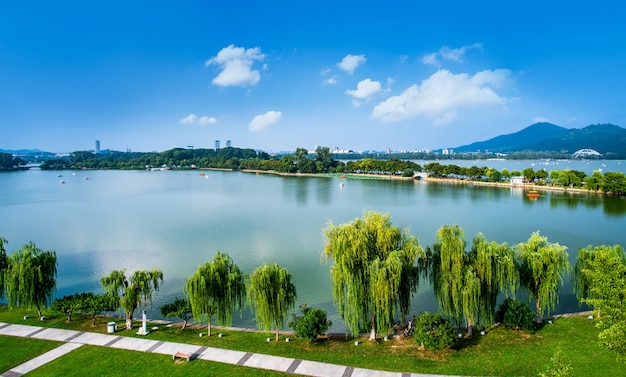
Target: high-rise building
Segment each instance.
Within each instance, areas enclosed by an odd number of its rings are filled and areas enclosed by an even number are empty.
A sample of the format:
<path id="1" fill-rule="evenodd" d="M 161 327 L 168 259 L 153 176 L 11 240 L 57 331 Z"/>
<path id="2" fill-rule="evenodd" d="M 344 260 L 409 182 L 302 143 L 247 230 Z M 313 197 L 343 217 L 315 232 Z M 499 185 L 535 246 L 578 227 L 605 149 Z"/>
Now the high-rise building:
<path id="1" fill-rule="evenodd" d="M 227 140 L 226 142 L 226 146 L 229 147 L 231 147 L 231 140 Z"/>
<path id="2" fill-rule="evenodd" d="M 215 140 L 215 150 L 218 151 L 216 150 L 220 149 L 220 140 Z"/>
<path id="3" fill-rule="evenodd" d="M 95 153 L 100 153 L 100 140 L 95 140 Z"/>

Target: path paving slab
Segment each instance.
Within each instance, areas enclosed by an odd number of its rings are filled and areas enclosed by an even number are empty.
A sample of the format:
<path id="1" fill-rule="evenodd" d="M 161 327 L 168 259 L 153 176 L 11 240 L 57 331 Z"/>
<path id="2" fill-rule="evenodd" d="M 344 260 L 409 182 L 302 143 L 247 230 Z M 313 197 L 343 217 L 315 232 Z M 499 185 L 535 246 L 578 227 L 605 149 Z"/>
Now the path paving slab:
<path id="1" fill-rule="evenodd" d="M 75 336 L 80 333 L 79 331 L 62 329 L 48 328 L 44 330 L 33 335 L 32 334 L 32 338 L 51 340 L 60 341 L 64 341 L 69 338 Z"/>
<path id="2" fill-rule="evenodd" d="M 71 341 L 74 343 L 78 343 L 99 346 L 104 346 L 113 340 L 117 338 L 117 336 L 103 334 L 97 333 L 91 333 L 87 332 L 78 336 Z"/>
<path id="3" fill-rule="evenodd" d="M 314 361 L 302 360 L 293 373 L 316 377 L 337 376 L 343 376 L 346 369 L 346 366 L 325 363 L 319 362 Z"/>
<path id="4" fill-rule="evenodd" d="M 171 342 L 164 342 L 159 345 L 150 352 L 154 353 L 172 355 L 177 352 L 181 352 L 186 353 L 193 355 L 198 353 L 202 346 L 186 344 Z"/>
<path id="5" fill-rule="evenodd" d="M 32 326 L 28 325 L 12 324 L 11 325 L 4 327 L 0 329 L 0 334 L 5 335 L 23 337 L 27 337 L 31 334 L 36 332 L 42 328 L 40 327 Z"/>
<path id="6" fill-rule="evenodd" d="M 246 352 L 231 350 L 215 348 L 209 347 L 197 358 L 205 360 L 225 363 L 232 364 L 236 364 L 247 354 Z"/>
<path id="7" fill-rule="evenodd" d="M 131 350 L 146 352 L 146 351 L 160 342 L 156 340 L 143 339 L 127 337 L 120 337 L 122 338 L 109 346 L 115 348 Z"/>
<path id="8" fill-rule="evenodd" d="M 243 365 L 247 367 L 252 367 L 264 369 L 275 370 L 283 372 L 287 372 L 287 371 L 295 359 L 262 354 L 253 354 Z"/>

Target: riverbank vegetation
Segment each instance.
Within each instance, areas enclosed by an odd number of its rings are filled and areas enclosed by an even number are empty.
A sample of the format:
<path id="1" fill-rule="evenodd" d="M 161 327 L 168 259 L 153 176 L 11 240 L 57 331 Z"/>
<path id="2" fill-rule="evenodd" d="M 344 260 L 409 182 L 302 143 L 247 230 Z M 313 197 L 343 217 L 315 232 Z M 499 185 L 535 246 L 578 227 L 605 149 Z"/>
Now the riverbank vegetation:
<path id="1" fill-rule="evenodd" d="M 295 153 L 278 156 L 272 156 L 262 151 L 229 147 L 216 150 L 210 149 L 187 149 L 179 148 L 157 153 L 110 152 L 97 154 L 87 151 L 74 152 L 66 158 L 47 160 L 40 165 L 41 169 L 48 170 L 73 169 L 102 169 L 147 170 L 174 169 L 184 170 L 201 169 L 223 169 L 235 171 L 245 170 L 275 172 L 281 174 L 317 174 L 322 176 L 332 174 L 343 176 L 354 175 L 389 177 L 414 177 L 418 172 L 422 176 L 446 180 L 456 181 L 490 183 L 509 183 L 514 179 L 522 178 L 524 183 L 553 188 L 586 190 L 590 192 L 605 193 L 622 195 L 626 193 L 626 175 L 621 172 L 608 172 L 594 171 L 591 175 L 575 170 L 551 170 L 526 168 L 521 171 L 504 169 L 500 170 L 484 166 L 462 167 L 454 164 L 428 163 L 422 166 L 413 161 L 394 158 L 378 158 L 366 157 L 345 162 L 336 159 L 327 147 L 318 148 L 312 153 L 303 148 L 298 148 Z"/>

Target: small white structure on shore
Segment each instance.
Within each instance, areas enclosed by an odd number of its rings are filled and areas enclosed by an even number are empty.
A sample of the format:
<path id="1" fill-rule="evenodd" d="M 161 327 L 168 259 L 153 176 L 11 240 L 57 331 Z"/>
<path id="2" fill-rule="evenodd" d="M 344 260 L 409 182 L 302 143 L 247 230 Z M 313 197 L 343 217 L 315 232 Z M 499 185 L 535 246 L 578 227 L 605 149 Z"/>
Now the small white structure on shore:
<path id="1" fill-rule="evenodd" d="M 142 326 L 137 333 L 139 335 L 146 335 L 150 332 L 147 329 L 147 321 L 146 312 L 144 309 L 142 312 Z"/>
<path id="2" fill-rule="evenodd" d="M 510 184 L 513 186 L 523 186 L 524 184 L 524 177 L 522 176 L 513 176 L 515 177 L 511 177 Z"/>

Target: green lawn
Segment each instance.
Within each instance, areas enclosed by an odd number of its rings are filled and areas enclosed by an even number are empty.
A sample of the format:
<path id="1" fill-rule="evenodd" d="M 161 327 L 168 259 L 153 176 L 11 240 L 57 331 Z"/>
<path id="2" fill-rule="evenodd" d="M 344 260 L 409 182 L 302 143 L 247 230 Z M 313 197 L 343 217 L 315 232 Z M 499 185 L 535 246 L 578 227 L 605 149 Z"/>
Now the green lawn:
<path id="1" fill-rule="evenodd" d="M 484 336 L 477 334 L 470 338 L 465 337 L 452 349 L 436 352 L 419 350 L 412 338 L 371 341 L 363 340 L 357 347 L 352 339 L 347 340 L 342 336 L 316 343 L 297 340 L 289 342 L 266 342 L 267 335 L 262 333 L 234 331 L 222 331 L 224 336 L 219 338 L 215 329 L 213 337 L 199 336 L 199 332 L 206 332 L 206 328 L 189 328 L 182 332 L 179 328 L 159 325 L 159 329 L 150 333 L 146 338 L 188 343 L 318 361 L 364 368 L 404 372 L 441 374 L 507 376 L 533 376 L 547 368 L 551 358 L 558 349 L 562 351 L 564 361 L 571 363 L 575 376 L 606 376 L 608 371 L 613 375 L 626 375 L 626 364 L 616 361 L 615 355 L 597 344 L 598 330 L 594 327 L 595 321 L 582 316 L 557 319 L 534 332 L 510 331 L 500 328 L 493 328 Z M 91 367 L 103 368 L 103 373 L 111 369 L 111 374 L 123 375 L 127 365 L 133 363 L 145 364 L 168 375 L 176 375 L 178 369 L 188 374 L 197 368 L 210 368 L 223 375 L 237 375 L 242 373 L 238 367 L 196 360 L 185 365 L 173 364 L 172 357 L 94 347 L 82 347 L 61 358 L 58 363 L 83 364 L 88 360 L 94 360 Z M 78 316 L 70 323 L 65 322 L 63 316 L 48 312 L 50 318 L 42 323 L 46 326 L 72 328 L 85 331 L 106 332 L 106 323 L 111 318 L 101 318 L 95 327 Z M 23 323 L 42 325 L 40 321 L 33 319 L 23 320 L 24 311 L 10 310 L 0 307 L 0 322 Z M 135 375 L 154 375 L 154 370 L 141 368 Z M 135 332 L 119 331 L 117 335 L 136 336 Z M 123 326 L 123 321 L 118 319 L 119 326 Z M 42 374 L 49 369 L 41 369 Z"/>

